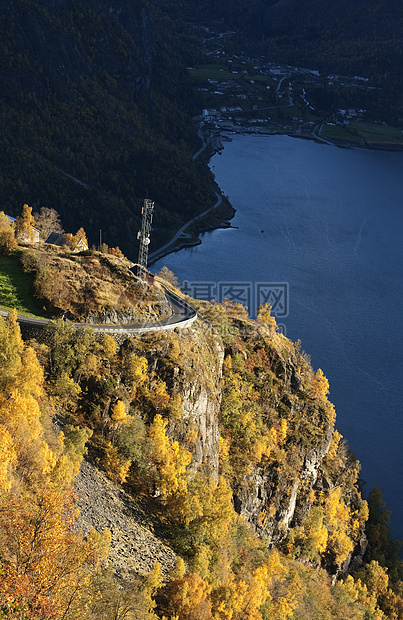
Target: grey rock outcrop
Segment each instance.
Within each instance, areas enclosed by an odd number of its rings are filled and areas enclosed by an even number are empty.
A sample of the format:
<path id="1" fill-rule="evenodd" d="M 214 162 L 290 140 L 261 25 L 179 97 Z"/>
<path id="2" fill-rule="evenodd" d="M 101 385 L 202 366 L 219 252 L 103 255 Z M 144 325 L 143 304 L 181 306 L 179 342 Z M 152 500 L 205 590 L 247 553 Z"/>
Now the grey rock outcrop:
<path id="1" fill-rule="evenodd" d="M 181 392 L 183 415 L 181 419 L 171 424 L 172 435 L 180 441 L 184 441 L 189 432 L 194 432 L 194 443 L 192 451 L 192 464 L 194 471 L 201 467 L 205 473 L 214 477 L 218 478 L 219 442 L 219 414 L 221 397 L 222 364 L 224 356 L 224 349 L 220 339 L 213 336 L 199 321 L 196 329 L 187 330 L 179 335 L 182 348 L 189 345 L 189 339 L 192 343 L 192 355 L 188 355 L 186 363 L 182 363 L 176 379 L 181 385 Z"/>

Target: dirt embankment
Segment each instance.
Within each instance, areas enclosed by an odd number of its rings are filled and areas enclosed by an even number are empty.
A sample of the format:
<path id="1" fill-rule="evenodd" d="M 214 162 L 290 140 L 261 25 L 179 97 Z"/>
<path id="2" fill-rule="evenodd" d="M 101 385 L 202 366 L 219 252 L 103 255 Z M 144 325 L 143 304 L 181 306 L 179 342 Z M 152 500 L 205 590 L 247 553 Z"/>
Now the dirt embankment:
<path id="1" fill-rule="evenodd" d="M 131 269 L 132 264 L 128 260 L 97 252 L 75 254 L 71 252 L 58 252 L 44 244 L 31 244 L 23 250 L 21 259 L 25 272 L 32 273 L 34 280 L 34 293 L 49 316 L 55 318 L 62 316 L 73 321 L 93 323 L 139 323 L 159 320 L 170 316 L 171 310 L 163 291 L 158 285 L 151 285 L 136 278 Z"/>

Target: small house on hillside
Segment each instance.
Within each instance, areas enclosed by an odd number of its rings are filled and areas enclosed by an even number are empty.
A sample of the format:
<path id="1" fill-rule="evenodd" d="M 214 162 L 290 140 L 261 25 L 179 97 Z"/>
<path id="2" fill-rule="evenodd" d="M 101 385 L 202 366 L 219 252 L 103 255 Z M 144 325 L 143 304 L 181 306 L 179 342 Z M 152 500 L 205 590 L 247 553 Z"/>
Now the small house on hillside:
<path id="1" fill-rule="evenodd" d="M 45 240 L 45 243 L 56 245 L 62 247 L 64 243 L 63 242 L 63 233 L 51 232 Z"/>
<path id="2" fill-rule="evenodd" d="M 68 246 L 73 252 L 78 252 L 88 250 L 88 245 L 84 232 L 83 236 L 78 233 L 74 236 L 70 233 L 64 234 L 55 232 L 51 232 L 46 239 L 45 243 L 58 246 L 60 247 L 64 246 Z"/>
<path id="3" fill-rule="evenodd" d="M 40 232 L 36 227 L 32 227 L 31 232 L 30 234 L 26 233 L 20 233 L 19 237 L 18 238 L 22 241 L 39 242 L 40 240 Z M 16 218 L 13 217 L 6 214 L 5 213 L 6 218 L 15 226 Z"/>

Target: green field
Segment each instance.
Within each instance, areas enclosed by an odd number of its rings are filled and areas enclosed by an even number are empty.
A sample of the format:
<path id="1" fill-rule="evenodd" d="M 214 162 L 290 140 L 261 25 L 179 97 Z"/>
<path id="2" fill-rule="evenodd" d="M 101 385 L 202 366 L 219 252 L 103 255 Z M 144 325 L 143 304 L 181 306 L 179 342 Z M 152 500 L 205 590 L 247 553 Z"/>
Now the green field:
<path id="1" fill-rule="evenodd" d="M 362 137 L 349 131 L 344 126 L 340 126 L 324 125 L 320 133 L 319 134 L 325 138 L 343 140 L 347 141 L 352 142 L 362 143 Z"/>
<path id="2" fill-rule="evenodd" d="M 202 65 L 197 68 L 189 69 L 189 73 L 193 78 L 203 80 L 213 79 L 216 80 L 225 80 L 237 78 L 239 79 L 240 75 L 238 74 L 232 74 L 232 72 L 228 70 L 228 68 L 222 65 L 212 64 L 207 65 Z"/>
<path id="3" fill-rule="evenodd" d="M 21 265 L 17 257 L 0 257 L 0 309 L 9 310 L 16 308 L 18 314 L 35 317 L 39 317 L 43 316 L 40 308 L 33 296 L 33 285 L 32 276 L 24 273 Z"/>
<path id="4" fill-rule="evenodd" d="M 363 122 L 355 121 L 346 126 L 339 126 L 325 125 L 322 130 L 321 134 L 324 138 L 345 140 L 352 142 L 372 144 L 390 144 L 403 145 L 403 134 L 401 129 L 368 122 Z"/>
<path id="5" fill-rule="evenodd" d="M 260 74 L 255 74 L 243 73 L 243 71 L 237 71 L 234 74 L 226 65 L 209 64 L 205 65 L 201 65 L 196 68 L 189 69 L 190 76 L 196 79 L 205 80 L 211 79 L 220 81 L 229 79 L 238 81 L 241 80 L 250 83 L 252 79 L 257 83 L 261 83 L 265 85 L 269 82 L 268 77 Z"/>
<path id="6" fill-rule="evenodd" d="M 368 142 L 382 142 L 403 144 L 403 136 L 402 129 L 368 122 L 353 122 L 350 126 L 353 131 L 355 130 Z"/>

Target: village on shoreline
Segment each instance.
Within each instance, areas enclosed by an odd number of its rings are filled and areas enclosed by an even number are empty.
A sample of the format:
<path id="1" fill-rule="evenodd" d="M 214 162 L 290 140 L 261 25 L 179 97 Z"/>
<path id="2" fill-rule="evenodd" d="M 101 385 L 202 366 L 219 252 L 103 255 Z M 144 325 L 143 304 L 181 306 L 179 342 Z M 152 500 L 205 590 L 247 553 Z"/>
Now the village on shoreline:
<path id="1" fill-rule="evenodd" d="M 322 74 L 317 70 L 276 63 L 262 56 L 252 57 L 242 50 L 235 55 L 230 49 L 230 43 L 233 32 L 220 32 L 215 25 L 188 24 L 198 37 L 204 52 L 205 64 L 187 68 L 195 84 L 203 108 L 201 114 L 195 118 L 204 141 L 210 143 L 213 152 L 219 151 L 224 141 L 231 140 L 231 135 L 248 133 L 263 135 L 282 134 L 315 140 L 344 147 L 354 146 L 390 150 L 403 150 L 403 124 L 391 122 L 389 111 L 383 104 L 383 93 L 381 88 L 372 84 L 368 77 L 337 75 L 333 73 Z"/>
<path id="2" fill-rule="evenodd" d="M 403 126 L 392 126 L 389 121 L 387 110 L 375 105 L 367 110 L 365 103 L 382 99 L 382 89 L 371 84 L 370 78 L 362 76 L 347 76 L 332 74 L 322 74 L 317 70 L 276 63 L 264 57 L 252 57 L 245 52 L 232 53 L 230 42 L 234 32 L 220 31 L 219 24 L 187 23 L 192 35 L 197 37 L 204 54 L 205 63 L 187 69 L 194 82 L 202 110 L 194 119 L 197 124 L 201 145 L 194 158 L 204 158 L 207 163 L 214 154 L 222 152 L 226 143 L 241 135 L 271 136 L 280 135 L 309 140 L 343 148 L 360 148 L 395 151 L 403 150 Z M 226 198 L 222 196 L 213 206 L 184 225 L 170 241 L 151 255 L 153 263 L 172 252 L 201 244 L 199 234 L 219 228 L 229 228 L 235 211 Z"/>

